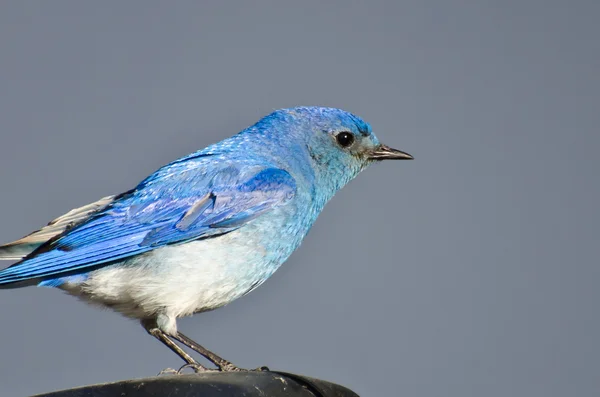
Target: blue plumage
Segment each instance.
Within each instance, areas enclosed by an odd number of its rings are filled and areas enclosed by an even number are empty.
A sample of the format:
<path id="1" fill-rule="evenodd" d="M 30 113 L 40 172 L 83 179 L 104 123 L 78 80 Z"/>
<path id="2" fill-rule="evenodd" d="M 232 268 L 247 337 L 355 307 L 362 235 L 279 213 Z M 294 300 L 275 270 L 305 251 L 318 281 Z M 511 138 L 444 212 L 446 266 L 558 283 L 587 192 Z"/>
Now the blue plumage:
<path id="1" fill-rule="evenodd" d="M 140 319 L 147 330 L 189 362 L 201 368 L 196 362 L 164 339 L 186 340 L 176 329 L 176 318 L 220 307 L 245 294 L 264 282 L 298 246 L 329 199 L 342 187 L 372 162 L 385 159 L 411 159 L 407 154 L 380 144 L 369 125 L 356 116 L 338 109 L 314 107 L 302 107 L 276 111 L 237 135 L 175 161 L 161 168 L 130 191 L 72 211 L 39 231 L 0 248 L 0 258 L 14 258 L 16 254 L 31 251 L 18 263 L 0 272 L 0 289 L 32 285 L 57 287 L 91 302 L 110 307 L 130 317 Z M 201 352 L 223 370 L 234 368 L 229 362 Z M 198 346 L 183 343 L 198 351 Z"/>

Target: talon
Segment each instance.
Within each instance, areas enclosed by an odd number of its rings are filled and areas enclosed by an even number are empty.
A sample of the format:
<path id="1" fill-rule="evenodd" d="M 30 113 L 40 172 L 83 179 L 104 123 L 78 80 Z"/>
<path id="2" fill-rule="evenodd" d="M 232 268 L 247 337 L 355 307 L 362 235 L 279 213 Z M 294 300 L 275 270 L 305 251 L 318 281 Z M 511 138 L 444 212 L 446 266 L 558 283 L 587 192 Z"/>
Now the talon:
<path id="1" fill-rule="evenodd" d="M 263 372 L 270 372 L 270 371 L 269 367 L 265 366 L 262 366 L 257 368 L 252 370 L 252 371 Z"/>
<path id="2" fill-rule="evenodd" d="M 181 367 L 178 371 L 176 371 L 177 375 L 181 375 L 185 369 L 191 369 L 196 373 L 201 373 L 215 371 L 201 365 L 197 363 L 192 363 L 194 364 L 186 364 Z"/>

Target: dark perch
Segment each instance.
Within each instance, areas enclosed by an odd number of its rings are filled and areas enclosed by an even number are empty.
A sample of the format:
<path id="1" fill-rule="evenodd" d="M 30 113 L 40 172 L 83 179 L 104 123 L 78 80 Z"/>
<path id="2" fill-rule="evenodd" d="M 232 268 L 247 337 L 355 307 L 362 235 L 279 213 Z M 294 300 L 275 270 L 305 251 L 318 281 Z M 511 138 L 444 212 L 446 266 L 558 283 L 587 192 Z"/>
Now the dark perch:
<path id="1" fill-rule="evenodd" d="M 325 381 L 287 373 L 252 371 L 254 372 L 236 372 L 177 375 L 166 375 L 149 378 L 96 385 L 38 395 L 34 397 L 204 397 L 236 397 L 240 396 L 255 397 L 358 397 L 358 395 L 347 388 Z"/>

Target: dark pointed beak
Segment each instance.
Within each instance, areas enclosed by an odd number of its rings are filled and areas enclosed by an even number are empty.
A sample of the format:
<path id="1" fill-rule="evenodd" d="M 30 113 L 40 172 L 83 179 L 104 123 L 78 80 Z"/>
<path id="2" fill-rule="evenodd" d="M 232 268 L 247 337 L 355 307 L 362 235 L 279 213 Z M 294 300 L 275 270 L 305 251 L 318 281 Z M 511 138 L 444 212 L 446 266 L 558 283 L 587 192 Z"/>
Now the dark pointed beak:
<path id="1" fill-rule="evenodd" d="M 390 147 L 382 144 L 374 149 L 373 151 L 369 153 L 369 159 L 374 160 L 412 160 L 414 157 L 407 153 Z"/>

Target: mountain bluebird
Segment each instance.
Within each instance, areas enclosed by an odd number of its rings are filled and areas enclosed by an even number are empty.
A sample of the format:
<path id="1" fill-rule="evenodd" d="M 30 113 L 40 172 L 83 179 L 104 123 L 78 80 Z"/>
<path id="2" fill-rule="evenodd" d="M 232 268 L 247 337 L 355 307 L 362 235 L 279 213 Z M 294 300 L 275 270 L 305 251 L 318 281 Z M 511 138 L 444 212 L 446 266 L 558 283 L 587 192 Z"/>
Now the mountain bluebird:
<path id="1" fill-rule="evenodd" d="M 249 293 L 268 279 L 299 245 L 328 201 L 346 184 L 372 163 L 388 159 L 412 159 L 411 155 L 379 143 L 368 124 L 355 115 L 338 109 L 318 107 L 298 107 L 276 111 L 236 135 L 179 159 L 159 169 L 131 190 L 73 210 L 26 237 L 0 247 L 0 259 L 20 261 L 0 272 L 0 288 L 13 288 L 34 285 L 61 289 L 88 302 L 113 309 L 128 317 L 140 320 L 146 331 L 166 345 L 197 371 L 207 370 L 179 346 L 176 341 L 201 354 L 223 371 L 240 370 L 236 366 L 204 348 L 177 330 L 176 319 L 221 307 Z"/>

